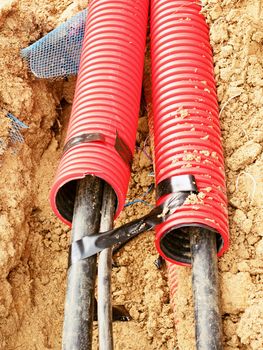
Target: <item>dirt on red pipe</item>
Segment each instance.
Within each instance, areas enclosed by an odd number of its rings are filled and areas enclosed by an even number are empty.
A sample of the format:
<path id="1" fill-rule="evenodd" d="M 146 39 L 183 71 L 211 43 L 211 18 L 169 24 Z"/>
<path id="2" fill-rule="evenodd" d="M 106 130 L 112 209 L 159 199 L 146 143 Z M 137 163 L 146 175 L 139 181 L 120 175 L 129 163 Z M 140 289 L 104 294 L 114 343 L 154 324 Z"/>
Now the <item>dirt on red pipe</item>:
<path id="1" fill-rule="evenodd" d="M 0 139 L 7 141 L 8 125 L 4 116 L 4 109 L 12 113 L 30 127 L 22 133 L 26 142 L 20 146 L 8 144 L 6 149 L 0 146 L 0 350 L 60 350 L 61 342 L 69 235 L 69 230 L 52 214 L 48 200 L 48 195 L 61 154 L 74 91 L 75 79 L 52 81 L 40 80 L 33 77 L 19 55 L 20 49 L 35 41 L 86 6 L 87 1 L 51 0 L 2 0 L 0 6 Z M 210 0 L 205 2 L 204 12 L 211 29 L 211 43 L 213 47 L 217 88 L 221 112 L 220 116 L 226 167 L 229 208 L 231 248 L 219 261 L 220 274 L 222 311 L 224 331 L 224 350 L 258 350 L 263 348 L 262 322 L 263 316 L 263 233 L 263 158 L 262 154 L 263 136 L 262 47 L 263 40 L 262 21 L 262 1 L 257 0 L 229 1 Z M 153 263 L 157 256 L 154 246 L 154 232 L 147 232 L 126 246 L 114 259 L 119 267 L 113 269 L 113 296 L 115 304 L 124 304 L 133 318 L 132 322 L 114 324 L 115 350 L 138 349 L 157 350 L 195 350 L 190 268 L 177 267 L 178 285 L 173 297 L 177 310 L 176 317 L 178 321 L 175 331 L 167 281 L 167 269 L 157 270 Z M 142 150 L 149 152 L 147 117 L 142 111 L 137 138 L 140 147 L 135 155 L 132 176 L 127 201 L 141 198 L 153 181 L 151 161 Z M 118 220 L 118 224 L 142 215 L 149 211 L 149 207 L 143 203 L 137 203 L 126 208 Z M 154 192 L 142 198 L 150 204 L 154 204 Z M 94 323 L 94 342 L 96 342 L 98 324 Z"/>

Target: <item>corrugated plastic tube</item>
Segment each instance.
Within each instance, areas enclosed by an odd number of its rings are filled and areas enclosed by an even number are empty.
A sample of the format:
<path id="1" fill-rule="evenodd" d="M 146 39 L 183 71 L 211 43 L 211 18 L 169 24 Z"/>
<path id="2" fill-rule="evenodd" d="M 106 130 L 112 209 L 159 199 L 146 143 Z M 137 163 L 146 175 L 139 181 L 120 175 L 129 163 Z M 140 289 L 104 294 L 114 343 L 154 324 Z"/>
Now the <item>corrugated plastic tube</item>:
<path id="1" fill-rule="evenodd" d="M 130 166 L 127 155 L 132 155 L 134 151 L 140 101 L 148 14 L 148 0 L 92 0 L 90 4 L 75 95 L 65 145 L 69 146 L 64 150 L 51 191 L 50 200 L 53 211 L 64 223 L 71 225 L 76 191 L 76 180 L 82 179 L 87 175 L 91 175 L 101 178 L 113 188 L 116 194 L 118 203 L 116 211 L 117 217 L 124 205 L 130 176 Z"/>
<path id="2" fill-rule="evenodd" d="M 171 194 L 159 192 L 164 180 L 167 184 L 172 177 L 176 184 L 176 177 L 182 175 L 194 176 L 197 191 L 190 194 L 182 206 L 177 209 L 165 222 L 156 228 L 156 248 L 167 261 L 170 291 L 175 317 L 175 325 L 178 326 L 179 321 L 176 316 L 175 296 L 178 283 L 176 265 L 192 265 L 192 285 L 195 314 L 195 328 L 196 350 L 222 350 L 222 326 L 219 303 L 217 256 L 222 255 L 229 245 L 229 237 L 227 211 L 227 203 L 222 145 L 221 144 L 218 107 L 214 77 L 212 52 L 209 41 L 209 30 L 201 11 L 201 1 L 181 0 L 151 0 L 151 43 L 153 119 L 155 168 L 157 191 L 157 205 L 163 203 Z M 185 189 L 182 184 L 181 191 Z"/>
<path id="3" fill-rule="evenodd" d="M 215 82 L 214 77 L 212 52 L 209 41 L 209 30 L 201 11 L 200 2 L 190 0 L 186 1 L 170 0 L 165 1 L 151 0 L 151 41 L 153 112 L 155 163 L 156 182 L 157 186 L 162 181 L 178 175 L 194 175 L 199 194 L 192 194 L 184 205 L 177 210 L 164 224 L 158 226 L 156 232 L 156 246 L 159 252 L 167 261 L 181 265 L 191 265 L 191 259 L 189 227 L 199 227 L 214 232 L 216 236 L 218 256 L 222 255 L 229 245 L 227 206 L 223 154 L 220 136 L 219 116 Z M 157 200 L 158 205 L 168 198 L 166 194 Z"/>

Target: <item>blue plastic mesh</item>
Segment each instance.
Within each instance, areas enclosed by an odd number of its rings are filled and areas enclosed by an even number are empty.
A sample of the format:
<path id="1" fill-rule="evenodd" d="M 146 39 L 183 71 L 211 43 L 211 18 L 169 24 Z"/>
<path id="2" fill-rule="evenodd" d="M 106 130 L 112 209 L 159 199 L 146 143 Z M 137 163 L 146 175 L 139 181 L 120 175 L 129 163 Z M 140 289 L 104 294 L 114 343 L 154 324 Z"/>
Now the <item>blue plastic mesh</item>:
<path id="1" fill-rule="evenodd" d="M 4 153 L 8 148 L 9 146 L 16 146 L 17 144 L 21 144 L 25 142 L 23 136 L 20 131 L 22 129 L 27 129 L 28 127 L 27 125 L 22 122 L 17 118 L 15 116 L 8 112 L 4 112 L 6 118 L 8 118 L 10 122 L 9 127 L 8 139 L 7 137 L 0 138 L 0 156 L 4 154 Z M 12 151 L 15 155 L 17 151 L 15 147 L 12 147 Z"/>
<path id="2" fill-rule="evenodd" d="M 84 35 L 87 13 L 87 9 L 82 11 L 61 25 L 33 44 L 21 51 L 21 56 L 27 59 L 30 68 L 34 75 L 40 78 L 52 78 L 77 74 L 79 67 L 81 51 Z"/>
<path id="3" fill-rule="evenodd" d="M 20 131 L 22 129 L 28 128 L 28 126 L 26 125 L 10 113 L 7 113 L 6 117 L 10 119 L 11 122 L 9 134 L 10 139 L 13 144 L 18 143 L 23 143 L 24 141 L 24 139 Z"/>

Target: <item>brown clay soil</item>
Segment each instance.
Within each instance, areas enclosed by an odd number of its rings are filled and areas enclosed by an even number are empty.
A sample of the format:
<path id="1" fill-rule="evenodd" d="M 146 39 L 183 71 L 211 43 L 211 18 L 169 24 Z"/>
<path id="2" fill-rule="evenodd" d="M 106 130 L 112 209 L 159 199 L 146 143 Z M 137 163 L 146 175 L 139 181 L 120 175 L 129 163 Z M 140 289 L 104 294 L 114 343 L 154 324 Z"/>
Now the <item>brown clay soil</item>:
<path id="1" fill-rule="evenodd" d="M 48 201 L 48 195 L 60 156 L 73 97 L 75 78 L 64 81 L 47 81 L 34 78 L 19 55 L 20 49 L 35 41 L 86 6 L 86 1 L 68 0 L 0 0 L 0 137 L 2 141 L 0 162 L 0 350 L 29 350 L 60 349 L 64 302 L 69 236 L 69 229 L 60 223 L 51 211 Z M 259 0 L 207 0 L 204 4 L 204 13 L 211 28 L 211 42 L 214 52 L 215 71 L 221 112 L 222 140 L 225 152 L 231 240 L 231 249 L 219 260 L 222 311 L 224 335 L 224 349 L 263 350 L 263 116 L 263 2 Z M 114 323 L 115 349 L 195 350 L 191 282 L 191 269 L 177 267 L 178 287 L 173 301 L 176 306 L 177 325 L 175 330 L 170 300 L 166 269 L 157 270 L 153 263 L 157 256 L 154 246 L 154 232 L 143 235 L 126 246 L 115 258 L 118 267 L 113 269 L 113 298 L 115 304 L 125 304 L 133 319 L 128 323 Z M 136 150 L 129 192 L 127 200 L 140 198 L 154 180 L 149 174 L 153 169 L 150 161 L 141 150 Z M 8 142 L 8 123 L 4 115 L 4 109 L 10 111 L 30 127 L 24 132 L 25 144 L 15 148 Z M 142 203 L 125 208 L 117 223 L 130 220 L 149 211 L 149 207 Z M 137 141 L 149 152 L 147 118 L 144 114 L 140 119 Z M 154 203 L 154 192 L 144 198 L 149 203 Z M 94 331 L 96 343 L 97 326 L 95 322 Z"/>

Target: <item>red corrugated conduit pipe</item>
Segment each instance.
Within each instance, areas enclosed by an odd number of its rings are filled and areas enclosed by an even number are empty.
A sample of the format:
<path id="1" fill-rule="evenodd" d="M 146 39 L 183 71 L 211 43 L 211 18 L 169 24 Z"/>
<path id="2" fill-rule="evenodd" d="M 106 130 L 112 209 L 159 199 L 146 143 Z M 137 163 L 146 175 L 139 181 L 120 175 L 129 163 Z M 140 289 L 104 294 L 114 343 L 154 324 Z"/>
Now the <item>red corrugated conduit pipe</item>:
<path id="1" fill-rule="evenodd" d="M 168 270 L 172 302 L 178 284 L 175 264 L 182 265 L 190 265 L 198 247 L 191 238 L 191 232 L 205 232 L 207 248 L 203 252 L 204 267 L 197 263 L 193 264 L 193 288 L 195 297 L 197 349 L 221 349 L 221 325 L 220 314 L 216 299 L 218 298 L 216 256 L 216 247 L 218 256 L 222 255 L 229 245 L 229 239 L 223 153 L 221 144 L 218 107 L 213 68 L 213 59 L 209 39 L 209 30 L 201 11 L 200 1 L 183 0 L 151 0 L 151 38 L 152 84 L 155 165 L 157 191 L 161 182 L 183 175 L 193 175 L 198 189 L 198 193 L 190 195 L 184 204 L 162 224 L 156 228 L 156 246 L 158 251 L 168 262 Z M 202 289 L 202 278 L 211 279 L 211 289 Z M 158 205 L 167 199 L 170 194 L 166 193 L 156 200 Z M 208 247 L 209 236 L 214 238 L 214 248 Z M 207 301 L 207 307 L 203 304 L 202 297 Z M 203 334 L 210 334 L 205 340 Z"/>
<path id="2" fill-rule="evenodd" d="M 148 0 L 90 0 L 79 71 L 72 111 L 63 153 L 51 191 L 50 200 L 53 211 L 62 221 L 72 227 L 72 244 L 100 230 L 111 229 L 115 200 L 112 190 L 113 188 L 117 199 L 116 218 L 124 206 L 129 181 L 131 163 L 135 144 L 141 93 L 148 14 Z M 94 307 L 94 292 L 96 276 L 96 254 L 88 258 L 81 259 L 69 264 L 63 333 L 63 350 L 88 350 L 92 348 L 93 313 Z M 98 313 L 100 349 L 113 349 L 111 295 L 110 290 L 111 251 L 107 250 L 100 256 L 99 267 L 100 275 L 98 281 Z M 74 249 L 70 248 L 70 258 Z"/>
<path id="3" fill-rule="evenodd" d="M 151 42 L 153 101 L 154 123 L 154 139 L 156 178 L 157 185 L 164 180 L 174 176 L 190 174 L 195 176 L 199 194 L 194 196 L 163 224 L 157 228 L 156 246 L 161 255 L 168 261 L 182 265 L 190 265 L 190 248 L 186 246 L 189 239 L 183 232 L 183 227 L 194 225 L 205 227 L 217 233 L 218 256 L 222 254 L 228 247 L 229 242 L 227 212 L 227 201 L 225 184 L 224 165 L 220 134 L 216 88 L 214 79 L 212 51 L 209 42 L 209 31 L 203 16 L 200 12 L 201 7 L 197 2 L 172 0 L 163 1 L 152 0 L 151 11 Z M 165 197 L 158 199 L 158 204 L 164 201 Z"/>
<path id="4" fill-rule="evenodd" d="M 87 175 L 93 175 L 106 181 L 115 191 L 118 201 L 116 216 L 120 213 L 124 205 L 130 176 L 130 164 L 135 145 L 141 90 L 148 12 L 148 0 L 93 0 L 90 4 L 78 78 L 72 111 L 65 144 L 64 152 L 60 162 L 50 196 L 51 205 L 54 212 L 64 223 L 71 225 L 74 205 L 76 186 L 76 180 L 82 179 Z"/>

